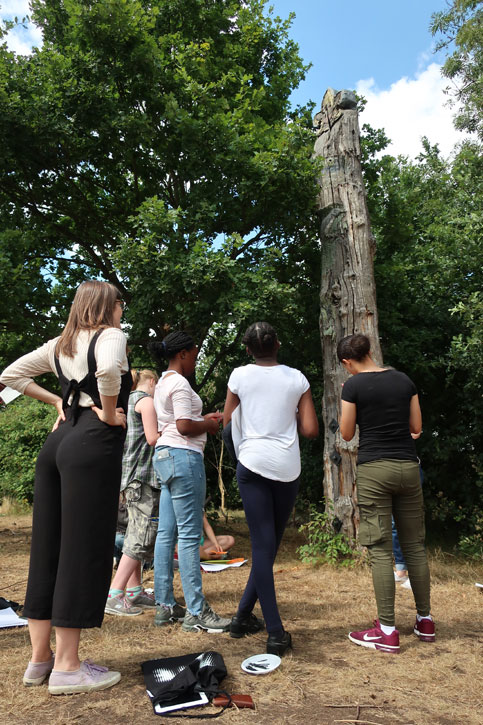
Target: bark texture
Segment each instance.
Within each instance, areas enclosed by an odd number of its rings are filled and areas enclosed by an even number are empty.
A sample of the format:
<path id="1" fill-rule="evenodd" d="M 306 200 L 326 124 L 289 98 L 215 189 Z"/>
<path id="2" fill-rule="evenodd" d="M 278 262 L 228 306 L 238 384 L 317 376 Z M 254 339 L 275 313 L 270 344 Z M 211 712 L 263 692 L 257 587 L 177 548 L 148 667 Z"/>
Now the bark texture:
<path id="1" fill-rule="evenodd" d="M 317 136 L 313 155 L 324 159 L 319 181 L 320 232 L 322 253 L 322 267 L 320 301 L 320 331 L 324 369 L 323 419 L 324 425 L 324 496 L 333 502 L 335 515 L 341 524 L 342 531 L 352 539 L 357 535 L 358 523 L 355 490 L 355 476 L 358 435 L 348 443 L 341 438 L 338 426 L 341 388 L 348 376 L 338 361 L 336 351 L 338 340 L 347 335 L 360 331 L 370 337 L 373 359 L 382 364 L 382 359 L 379 342 L 375 285 L 373 269 L 374 243 L 372 236 L 360 161 L 360 137 L 356 97 L 352 91 L 328 89 L 324 96 L 321 109 L 314 119 Z"/>

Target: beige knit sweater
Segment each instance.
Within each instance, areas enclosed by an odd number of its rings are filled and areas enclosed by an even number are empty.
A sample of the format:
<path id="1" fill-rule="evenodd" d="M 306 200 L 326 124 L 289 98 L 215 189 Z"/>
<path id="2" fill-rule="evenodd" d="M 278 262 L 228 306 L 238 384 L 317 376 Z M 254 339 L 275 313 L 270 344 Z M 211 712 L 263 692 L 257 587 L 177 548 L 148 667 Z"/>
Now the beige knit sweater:
<path id="1" fill-rule="evenodd" d="M 127 340 L 124 334 L 119 328 L 107 328 L 101 334 L 96 343 L 94 352 L 97 365 L 96 376 L 100 393 L 107 396 L 115 396 L 120 392 L 121 375 L 129 370 L 126 351 Z M 6 368 L 0 377 L 0 382 L 22 393 L 35 376 L 50 372 L 57 374 L 54 359 L 58 337 L 49 341 L 36 350 L 23 356 Z M 62 371 L 67 378 L 79 381 L 88 373 L 88 366 L 87 357 L 89 342 L 96 331 L 80 331 L 76 343 L 76 353 L 73 359 L 61 354 L 59 358 Z M 79 405 L 83 407 L 88 407 L 94 404 L 90 396 L 81 391 Z"/>

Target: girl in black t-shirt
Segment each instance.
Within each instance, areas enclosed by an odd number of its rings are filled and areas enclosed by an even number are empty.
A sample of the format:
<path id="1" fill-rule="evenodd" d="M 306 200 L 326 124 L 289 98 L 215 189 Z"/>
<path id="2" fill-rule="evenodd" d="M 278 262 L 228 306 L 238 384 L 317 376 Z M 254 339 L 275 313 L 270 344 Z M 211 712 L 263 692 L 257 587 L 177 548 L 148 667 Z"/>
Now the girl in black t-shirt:
<path id="1" fill-rule="evenodd" d="M 413 632 L 423 641 L 435 641 L 435 628 L 430 613 L 430 579 L 424 542 L 424 514 L 418 462 L 413 437 L 418 437 L 421 431 L 422 421 L 416 386 L 405 374 L 390 368 L 381 368 L 375 364 L 370 354 L 370 340 L 360 333 L 341 339 L 336 352 L 340 361 L 352 376 L 343 386 L 340 431 L 344 440 L 351 441 L 359 425 L 359 445 L 357 467 L 357 495 L 360 514 L 359 542 L 368 548 L 378 611 L 378 618 L 371 629 L 349 633 L 349 639 L 356 644 L 390 653 L 399 653 L 399 633 L 395 626 L 394 607 L 395 587 L 392 563 L 392 514 L 395 520 L 402 549 L 406 560 L 417 609 L 417 617 Z"/>

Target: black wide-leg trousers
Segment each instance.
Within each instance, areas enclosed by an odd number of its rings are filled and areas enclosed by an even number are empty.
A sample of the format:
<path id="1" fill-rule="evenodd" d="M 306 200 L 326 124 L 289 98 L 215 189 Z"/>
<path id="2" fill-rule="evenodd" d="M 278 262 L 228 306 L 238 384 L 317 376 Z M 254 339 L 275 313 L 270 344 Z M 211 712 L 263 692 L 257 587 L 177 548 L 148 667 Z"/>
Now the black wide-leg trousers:
<path id="1" fill-rule="evenodd" d="M 73 426 L 68 409 L 67 420 L 49 435 L 37 459 L 34 495 L 32 540 L 28 583 L 23 615 L 29 618 L 51 621 L 53 626 L 76 628 L 101 627 L 112 572 L 113 554 L 117 518 L 125 429 L 104 424 L 90 408 L 79 408 L 77 423 Z"/>

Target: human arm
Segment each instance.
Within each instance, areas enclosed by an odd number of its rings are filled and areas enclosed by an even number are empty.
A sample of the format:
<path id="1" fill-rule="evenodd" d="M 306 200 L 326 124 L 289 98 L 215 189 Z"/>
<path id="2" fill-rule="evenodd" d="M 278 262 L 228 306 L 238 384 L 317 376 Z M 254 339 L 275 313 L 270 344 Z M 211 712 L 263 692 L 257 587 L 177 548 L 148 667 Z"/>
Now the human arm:
<path id="1" fill-rule="evenodd" d="M 135 411 L 141 414 L 144 431 L 146 439 L 149 445 L 154 446 L 159 438 L 158 425 L 157 417 L 152 398 L 148 396 L 144 396 L 135 404 Z"/>
<path id="2" fill-rule="evenodd" d="M 107 328 L 100 336 L 96 344 L 95 353 L 97 370 L 96 375 L 98 389 L 101 402 L 101 409 L 94 405 L 92 409 L 97 415 L 101 421 L 111 426 L 119 426 L 126 429 L 126 415 L 123 409 L 117 406 L 118 395 L 121 387 L 121 376 L 123 372 L 128 370 L 128 365 L 126 353 L 126 338 L 123 332 L 117 328 Z"/>
<path id="3" fill-rule="evenodd" d="M 98 390 L 100 394 L 108 397 L 113 397 L 118 395 L 121 387 L 121 375 L 127 371 L 129 367 L 127 359 L 127 342 L 126 337 L 120 329 L 116 328 L 106 328 L 100 335 L 96 343 L 95 349 L 96 367 L 96 375 Z"/>
<path id="4" fill-rule="evenodd" d="M 409 417 L 409 429 L 413 439 L 418 439 L 422 431 L 422 416 L 419 401 L 418 395 L 414 394 L 411 398 L 410 404 Z"/>
<path id="5" fill-rule="evenodd" d="M 29 384 L 34 383 L 33 378 L 39 375 L 47 373 L 55 372 L 55 348 L 58 338 L 49 341 L 37 349 L 20 357 L 4 369 L 0 376 L 0 382 L 9 387 L 23 394 L 27 394 L 31 397 L 37 397 L 30 393 L 26 393 L 26 389 Z M 30 389 L 34 391 L 41 386 L 37 386 Z M 43 401 L 41 398 L 35 398 Z"/>
<path id="6" fill-rule="evenodd" d="M 218 552 L 222 552 L 222 548 L 218 542 L 215 534 L 209 522 L 205 513 L 203 515 L 203 527 L 206 537 L 214 547 L 214 551 Z"/>
<path id="7" fill-rule="evenodd" d="M 30 397 L 55 407 L 58 413 L 58 417 L 52 430 L 56 429 L 60 421 L 65 419 L 65 414 L 62 405 L 62 398 L 58 395 L 47 390 L 33 381 L 32 377 L 53 371 L 53 363 L 55 346 L 58 338 L 46 343 L 36 350 L 21 357 L 6 368 L 0 377 L 0 381 L 9 387 Z"/>
<path id="8" fill-rule="evenodd" d="M 240 402 L 238 395 L 232 392 L 228 386 L 227 390 L 227 394 L 224 406 L 223 419 L 223 426 L 225 427 L 230 421 L 234 410 L 239 406 Z"/>
<path id="9" fill-rule="evenodd" d="M 169 393 L 173 409 L 173 414 L 177 429 L 180 434 L 184 436 L 198 436 L 208 432 L 215 435 L 219 429 L 219 422 L 223 415 L 219 413 L 210 413 L 203 416 L 200 421 L 201 401 L 194 392 L 186 379 L 179 375 L 173 376 L 169 373 L 164 377 L 171 378 L 171 389 Z"/>
<path id="10" fill-rule="evenodd" d="M 32 381 L 27 386 L 24 390 L 24 394 L 42 402 L 52 405 L 56 408 L 58 415 L 57 419 L 53 426 L 52 431 L 56 430 L 61 420 L 65 422 L 65 414 L 63 408 L 63 402 L 61 397 L 48 391 L 44 388 Z"/>
<path id="11" fill-rule="evenodd" d="M 216 434 L 219 430 L 219 424 L 223 417 L 221 413 L 210 413 L 203 416 L 204 420 L 202 421 L 196 421 L 188 419 L 180 419 L 176 420 L 176 426 L 179 433 L 185 436 L 197 436 L 207 432 L 211 434 Z"/>
<path id="12" fill-rule="evenodd" d="M 301 396 L 301 397 L 298 403 L 297 424 L 299 433 L 306 438 L 316 438 L 319 433 L 319 427 L 316 413 L 310 388 Z"/>
<path id="13" fill-rule="evenodd" d="M 339 425 L 341 435 L 344 440 L 349 441 L 354 437 L 356 429 L 357 409 L 356 404 L 342 399 L 341 404 L 341 413 Z"/>
<path id="14" fill-rule="evenodd" d="M 122 428 L 126 428 L 126 415 L 124 411 L 121 407 L 116 407 L 118 397 L 117 395 L 111 396 L 107 396 L 101 393 L 99 393 L 102 407 L 102 410 L 96 406 L 91 406 L 91 408 L 97 415 L 101 421 L 111 426 L 121 426 Z"/>

